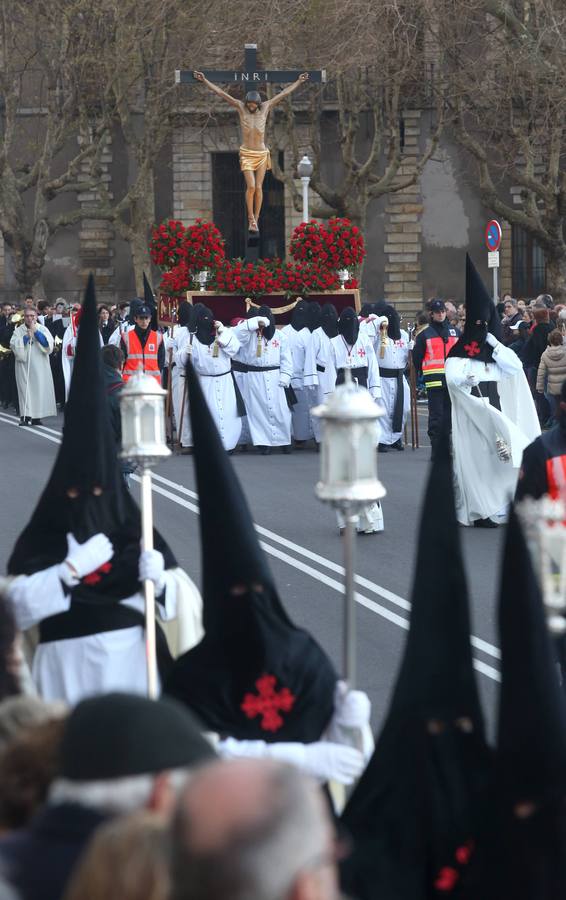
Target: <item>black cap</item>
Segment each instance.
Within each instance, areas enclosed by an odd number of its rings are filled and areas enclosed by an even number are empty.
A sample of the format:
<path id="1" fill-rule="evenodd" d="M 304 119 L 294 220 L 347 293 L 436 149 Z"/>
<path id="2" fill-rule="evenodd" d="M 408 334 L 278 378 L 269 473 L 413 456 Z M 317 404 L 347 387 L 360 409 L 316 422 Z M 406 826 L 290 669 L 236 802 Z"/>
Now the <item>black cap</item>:
<path id="1" fill-rule="evenodd" d="M 159 772 L 197 765 L 213 758 L 215 754 L 211 746 L 202 734 L 202 729 L 195 718 L 183 706 L 168 698 L 150 700 L 141 696 L 122 693 L 112 693 L 86 699 L 79 703 L 70 714 L 65 726 L 61 747 L 61 777 L 73 781 L 98 781 Z"/>
<path id="2" fill-rule="evenodd" d="M 446 311 L 446 307 L 444 301 L 440 299 L 434 299 L 429 302 L 428 307 L 431 312 L 437 312 Z"/>
<path id="3" fill-rule="evenodd" d="M 150 317 L 151 319 L 152 314 L 152 310 L 145 304 L 141 304 L 136 310 L 134 314 L 135 317 Z"/>

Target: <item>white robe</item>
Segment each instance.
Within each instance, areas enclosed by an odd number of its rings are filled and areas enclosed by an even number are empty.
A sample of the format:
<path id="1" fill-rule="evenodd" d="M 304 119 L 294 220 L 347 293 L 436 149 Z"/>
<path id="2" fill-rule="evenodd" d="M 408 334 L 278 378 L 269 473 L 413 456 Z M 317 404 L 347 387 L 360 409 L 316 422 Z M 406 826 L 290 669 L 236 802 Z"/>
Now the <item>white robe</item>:
<path id="1" fill-rule="evenodd" d="M 281 329 L 280 333 L 285 334 L 289 342 L 293 363 L 293 372 L 291 380 L 291 385 L 296 395 L 297 403 L 293 405 L 292 414 L 292 432 L 295 440 L 304 441 L 314 438 L 314 432 L 311 420 L 310 411 L 317 401 L 317 387 L 318 381 L 316 367 L 316 358 L 312 334 L 306 327 L 298 331 L 290 324 Z"/>
<path id="2" fill-rule="evenodd" d="M 313 342 L 313 351 L 315 358 L 318 379 L 317 392 L 317 404 L 323 404 L 326 395 L 333 392 L 335 385 L 335 368 L 329 369 L 327 365 L 327 361 L 330 353 L 330 338 L 326 333 L 322 327 L 318 327 L 312 334 Z M 319 419 L 315 417 L 311 417 L 312 425 L 315 439 L 319 444 L 321 439 L 321 424 Z"/>
<path id="3" fill-rule="evenodd" d="M 169 356 L 171 351 L 172 366 L 170 374 L 171 384 L 171 395 L 173 416 L 178 437 L 180 439 L 179 431 L 180 429 L 180 413 L 183 400 L 184 386 L 185 385 L 184 374 L 181 369 L 175 362 L 175 355 L 179 347 L 179 342 L 188 340 L 188 330 L 186 326 L 182 326 L 174 325 L 164 337 L 165 355 L 167 367 L 169 363 Z"/>
<path id="4" fill-rule="evenodd" d="M 258 331 L 254 329 L 255 319 L 248 319 L 237 326 L 235 330 L 242 347 L 235 358 L 244 363 L 262 369 L 274 368 L 269 371 L 254 371 L 245 373 L 240 383 L 243 387 L 243 396 L 246 408 L 251 439 L 255 446 L 288 446 L 291 442 L 291 412 L 288 406 L 284 388 L 290 385 L 293 369 L 292 355 L 287 338 L 281 331 L 276 330 L 271 340 L 261 339 L 261 355 L 257 357 Z"/>
<path id="5" fill-rule="evenodd" d="M 78 332 L 78 328 L 74 328 L 71 323 L 66 329 L 63 338 L 61 352 L 62 366 L 65 385 L 65 400 L 68 400 L 71 381 L 75 358 Z M 104 345 L 102 336 L 99 331 L 99 340 L 101 349 Z"/>
<path id="6" fill-rule="evenodd" d="M 132 330 L 135 326 L 127 322 L 120 322 L 109 338 L 108 343 L 109 345 L 113 345 L 119 347 L 122 336 L 125 332 Z"/>
<path id="7" fill-rule="evenodd" d="M 36 338 L 24 345 L 24 338 L 27 334 L 26 326 L 22 324 L 14 330 L 10 343 L 15 359 L 15 370 L 20 416 L 35 419 L 51 416 L 56 416 L 57 412 L 53 380 L 49 358 L 54 346 L 52 335 L 46 327 L 38 324 L 37 329 L 46 339 L 48 345 L 44 346 Z"/>
<path id="8" fill-rule="evenodd" d="M 407 379 L 403 377 L 403 414 L 401 431 L 393 432 L 393 418 L 397 393 L 397 380 L 392 378 L 381 377 L 381 387 L 382 391 L 381 402 L 386 414 L 378 420 L 379 434 L 379 443 L 391 446 L 402 438 L 404 427 L 410 408 L 410 391 Z M 384 343 L 378 324 L 374 321 L 368 321 L 366 325 L 366 333 L 372 340 L 378 364 L 381 369 L 392 369 L 405 371 L 408 363 L 409 349 L 409 338 L 406 331 L 401 330 L 401 340 L 393 341 L 388 336 Z"/>
<path id="9" fill-rule="evenodd" d="M 237 445 L 241 431 L 241 420 L 238 415 L 236 396 L 231 370 L 231 358 L 237 355 L 240 348 L 240 342 L 232 329 L 226 328 L 217 336 L 218 346 L 218 357 L 213 356 L 214 344 L 207 345 L 194 338 L 189 350 L 189 335 L 181 336 L 178 342 L 179 348 L 175 355 L 175 362 L 183 374 L 190 354 L 192 363 L 199 377 L 200 384 L 212 416 L 220 434 L 224 448 L 229 451 Z M 192 446 L 192 436 L 190 430 L 190 416 L 187 404 L 185 408 L 181 438 L 182 446 Z"/>
<path id="10" fill-rule="evenodd" d="M 122 691 L 147 694 L 147 676 L 144 629 L 140 625 L 114 631 L 38 644 L 33 657 L 32 676 L 39 694 L 47 701 L 61 700 L 72 706 L 87 696 L 115 691 Z M 39 624 L 42 619 L 68 611 L 71 597 L 66 595 L 58 575 L 59 565 L 54 566 L 30 576 L 19 576 L 12 581 L 8 589 L 8 598 L 12 605 L 18 629 L 24 632 Z M 165 571 L 166 586 L 163 605 L 158 605 L 158 616 L 164 622 L 173 622 L 180 606 L 184 613 L 180 633 L 174 636 L 174 651 L 185 652 L 201 640 L 203 633 L 201 621 L 202 603 L 198 592 L 186 574 L 180 568 Z M 140 593 L 123 600 L 122 604 L 144 613 L 144 599 Z"/>
<path id="11" fill-rule="evenodd" d="M 475 520 L 491 518 L 495 521 L 503 521 L 516 489 L 523 451 L 541 432 L 533 400 L 519 359 L 513 351 L 499 343 L 493 350 L 494 361 L 487 364 L 469 358 L 449 357 L 445 365 L 446 381 L 452 404 L 452 437 L 458 522 L 470 526 Z M 480 382 L 497 381 L 501 405 L 501 412 L 489 404 L 489 400 L 472 395 L 472 386 L 466 382 L 466 376 L 474 374 Z M 499 459 L 496 446 L 496 438 L 501 438 L 507 445 L 511 453 L 511 461 L 505 462 Z"/>

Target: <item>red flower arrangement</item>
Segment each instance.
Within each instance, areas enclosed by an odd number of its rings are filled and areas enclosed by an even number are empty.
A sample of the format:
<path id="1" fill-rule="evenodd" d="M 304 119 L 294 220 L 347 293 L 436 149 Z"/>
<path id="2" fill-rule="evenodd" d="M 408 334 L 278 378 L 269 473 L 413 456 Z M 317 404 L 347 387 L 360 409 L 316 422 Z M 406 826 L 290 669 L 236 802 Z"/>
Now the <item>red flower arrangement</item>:
<path id="1" fill-rule="evenodd" d="M 296 262 L 285 262 L 275 258 L 252 263 L 226 259 L 223 240 L 219 231 L 213 223 L 198 219 L 195 224 L 186 228 L 179 221 L 171 220 L 153 228 L 150 251 L 153 262 L 163 270 L 160 291 L 171 296 L 180 296 L 194 287 L 194 275 L 206 267 L 211 271 L 207 289 L 216 292 L 244 294 L 256 299 L 270 293 L 284 293 L 290 296 L 336 290 L 339 286 L 337 269 L 351 267 L 361 262 L 365 253 L 363 237 L 357 228 L 346 219 L 330 219 L 328 226 L 315 222 L 303 223 L 295 229 L 291 243 L 291 254 Z M 344 286 L 356 289 L 358 282 L 353 278 Z"/>
<path id="2" fill-rule="evenodd" d="M 191 273 L 218 266 L 225 257 L 224 243 L 220 232 L 214 224 L 197 218 L 195 224 L 186 228 L 178 220 L 171 220 L 153 228 L 150 246 L 150 252 L 153 262 L 161 268 L 167 270 L 184 265 Z"/>
<path id="3" fill-rule="evenodd" d="M 326 225 L 313 221 L 299 225 L 294 231 L 290 246 L 290 253 L 296 261 L 309 260 L 315 260 L 318 265 L 335 270 L 355 267 L 361 263 L 365 255 L 365 246 L 363 236 L 359 228 L 351 223 L 348 218 L 331 218 Z"/>

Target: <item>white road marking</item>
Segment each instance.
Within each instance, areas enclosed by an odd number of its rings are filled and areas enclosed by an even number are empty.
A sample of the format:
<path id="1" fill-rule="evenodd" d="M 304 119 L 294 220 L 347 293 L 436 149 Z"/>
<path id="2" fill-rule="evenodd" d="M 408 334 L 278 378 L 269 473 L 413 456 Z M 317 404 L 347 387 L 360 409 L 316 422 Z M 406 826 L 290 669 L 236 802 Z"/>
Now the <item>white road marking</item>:
<path id="1" fill-rule="evenodd" d="M 152 473 L 153 477 L 152 489 L 156 493 L 198 515 L 198 495 L 193 491 L 156 473 Z M 264 541 L 260 541 L 262 547 L 269 554 L 338 592 L 343 595 L 343 583 L 334 579 L 303 562 Z M 257 532 L 272 541 L 281 545 L 340 575 L 344 574 L 343 567 L 261 526 L 255 524 Z M 355 601 L 360 605 L 405 630 L 409 628 L 408 620 L 356 591 Z M 359 585 L 407 611 L 410 611 L 411 604 L 399 596 L 361 576 L 355 575 L 355 581 Z M 31 433 L 57 444 L 60 443 L 61 432 L 41 426 L 26 428 L 26 433 Z M 471 643 L 477 650 L 495 658 L 500 659 L 500 652 L 498 648 L 480 638 L 471 635 Z M 501 679 L 499 671 L 483 662 L 474 658 L 473 662 L 475 670 L 498 683 Z M 18 426 L 18 418 L 0 411 L 0 421 L 13 426 Z M 197 501 L 193 503 L 164 488 L 160 484 L 164 484 Z M 133 475 L 133 479 L 139 482 L 139 476 Z"/>

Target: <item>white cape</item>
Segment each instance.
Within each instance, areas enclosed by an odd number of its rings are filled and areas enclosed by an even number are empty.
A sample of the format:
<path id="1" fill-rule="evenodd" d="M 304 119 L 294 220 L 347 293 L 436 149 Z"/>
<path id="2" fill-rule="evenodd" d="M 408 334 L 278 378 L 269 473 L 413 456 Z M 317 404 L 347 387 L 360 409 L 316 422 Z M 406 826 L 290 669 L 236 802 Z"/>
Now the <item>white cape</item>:
<path id="1" fill-rule="evenodd" d="M 460 524 L 471 525 L 475 520 L 491 518 L 497 521 L 503 520 L 515 492 L 524 449 L 541 433 L 533 399 L 520 361 L 514 352 L 500 344 L 494 349 L 494 362 L 487 364 L 465 358 L 452 357 L 447 360 L 445 368 L 446 380 L 452 404 L 452 439 L 456 488 L 457 517 Z M 473 396 L 466 377 L 475 374 L 480 382 L 497 380 L 502 412 L 489 404 L 489 399 Z M 507 445 L 512 457 L 507 463 L 498 457 L 496 441 L 499 437 Z"/>

